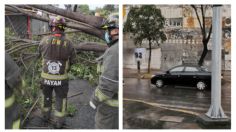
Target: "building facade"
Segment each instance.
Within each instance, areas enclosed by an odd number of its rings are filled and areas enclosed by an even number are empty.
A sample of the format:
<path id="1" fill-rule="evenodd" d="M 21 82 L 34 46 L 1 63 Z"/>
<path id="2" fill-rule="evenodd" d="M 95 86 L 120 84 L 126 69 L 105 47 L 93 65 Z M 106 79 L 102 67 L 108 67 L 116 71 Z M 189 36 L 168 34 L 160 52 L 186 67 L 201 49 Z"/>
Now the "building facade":
<path id="1" fill-rule="evenodd" d="M 199 60 L 203 50 L 202 37 L 199 23 L 195 12 L 191 6 L 187 5 L 157 5 L 156 7 L 161 10 L 162 14 L 165 18 L 165 33 L 167 37 L 166 41 L 158 47 L 154 47 L 152 55 L 151 68 L 156 69 L 166 70 L 174 66 L 184 64 L 186 63 L 197 64 L 198 60 Z M 222 56 L 222 70 L 231 70 L 231 5 L 223 5 L 222 8 L 222 24 L 223 29 Z M 132 35 L 128 34 L 124 34 L 124 68 L 135 68 L 136 63 L 134 55 L 134 49 L 137 48 L 132 40 Z M 208 46 L 208 50 L 209 50 L 204 62 L 204 66 L 210 69 L 211 67 L 211 51 L 212 39 L 209 40 Z M 207 8 L 205 12 L 206 24 L 206 28 L 208 31 L 211 24 L 212 14 L 212 8 Z M 123 13 L 124 23 L 126 20 L 130 9 L 133 5 L 123 6 Z M 141 66 L 142 70 L 147 68 L 148 59 L 145 59 Z M 147 48 L 144 43 L 143 48 Z M 147 58 L 149 54 L 145 54 Z M 138 4 L 134 6 L 139 6 Z"/>

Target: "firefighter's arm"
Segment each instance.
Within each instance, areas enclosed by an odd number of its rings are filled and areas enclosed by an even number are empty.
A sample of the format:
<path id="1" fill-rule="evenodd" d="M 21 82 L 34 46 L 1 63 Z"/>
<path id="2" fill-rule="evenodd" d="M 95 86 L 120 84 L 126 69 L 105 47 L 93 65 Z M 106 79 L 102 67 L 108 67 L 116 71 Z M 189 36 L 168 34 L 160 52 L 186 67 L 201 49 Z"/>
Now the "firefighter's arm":
<path id="1" fill-rule="evenodd" d="M 118 51 L 118 47 L 112 46 L 105 54 L 103 63 L 104 69 L 100 77 L 99 84 L 97 88 L 94 93 L 98 100 L 102 102 L 109 99 L 117 99 L 118 97 L 118 86 L 119 82 L 118 77 L 119 72 L 118 69 L 119 63 L 118 65 L 119 58 Z M 117 44 L 116 46 L 118 46 Z"/>
<path id="2" fill-rule="evenodd" d="M 119 62 L 118 45 L 111 46 L 107 53 L 105 57 L 104 58 L 103 64 L 104 68 L 103 72 L 100 77 L 99 85 L 98 87 L 99 89 L 102 93 L 110 98 L 118 97 L 117 96 L 118 92 L 119 76 L 118 78 L 119 73 L 118 69 L 119 65 Z"/>
<path id="3" fill-rule="evenodd" d="M 20 69 L 10 56 L 7 54 L 5 54 L 5 80 L 8 86 L 12 89 L 13 89 L 17 88 L 21 81 L 20 74 Z"/>

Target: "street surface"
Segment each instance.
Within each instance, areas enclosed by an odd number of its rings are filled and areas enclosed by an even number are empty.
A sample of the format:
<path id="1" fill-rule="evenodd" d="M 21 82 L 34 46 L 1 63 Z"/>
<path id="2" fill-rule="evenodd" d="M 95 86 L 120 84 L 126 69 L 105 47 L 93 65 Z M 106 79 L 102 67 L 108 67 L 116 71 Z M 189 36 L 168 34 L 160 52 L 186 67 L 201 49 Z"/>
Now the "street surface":
<path id="1" fill-rule="evenodd" d="M 151 103 L 156 103 L 156 104 L 161 106 L 174 108 L 188 110 L 192 112 L 200 113 L 205 113 L 209 109 L 211 101 L 211 91 L 209 90 L 203 91 L 199 91 L 196 89 L 192 87 L 174 86 L 165 86 L 162 88 L 157 88 L 153 85 L 150 84 L 150 80 L 148 79 L 128 78 L 124 78 L 124 83 L 125 83 L 123 91 L 124 100 L 133 100 L 146 102 Z M 222 86 L 222 105 L 223 109 L 228 116 L 232 115 L 231 114 L 231 89 L 230 82 L 225 82 Z"/>

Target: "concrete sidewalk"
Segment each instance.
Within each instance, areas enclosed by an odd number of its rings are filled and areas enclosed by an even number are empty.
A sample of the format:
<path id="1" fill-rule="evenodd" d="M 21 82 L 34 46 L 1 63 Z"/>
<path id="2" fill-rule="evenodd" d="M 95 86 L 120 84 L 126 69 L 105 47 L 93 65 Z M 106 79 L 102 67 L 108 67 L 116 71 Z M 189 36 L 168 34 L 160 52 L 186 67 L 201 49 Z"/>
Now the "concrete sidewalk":
<path id="1" fill-rule="evenodd" d="M 146 79 L 150 79 L 152 75 L 153 75 L 158 72 L 162 72 L 159 70 L 154 70 L 152 68 L 149 74 L 147 70 L 141 70 L 139 74 L 137 69 L 130 69 L 124 68 L 123 71 L 123 77 L 126 78 L 135 78 Z"/>
<path id="2" fill-rule="evenodd" d="M 207 128 L 198 123 L 197 119 L 199 115 L 195 114 L 192 114 L 185 111 L 176 110 L 154 106 L 142 103 L 141 102 L 129 101 L 125 100 L 127 101 L 124 101 L 124 119 L 123 117 L 124 123 L 124 129 L 230 129 L 231 125 L 225 126 L 219 126 L 221 125 L 212 126 L 211 128 Z"/>

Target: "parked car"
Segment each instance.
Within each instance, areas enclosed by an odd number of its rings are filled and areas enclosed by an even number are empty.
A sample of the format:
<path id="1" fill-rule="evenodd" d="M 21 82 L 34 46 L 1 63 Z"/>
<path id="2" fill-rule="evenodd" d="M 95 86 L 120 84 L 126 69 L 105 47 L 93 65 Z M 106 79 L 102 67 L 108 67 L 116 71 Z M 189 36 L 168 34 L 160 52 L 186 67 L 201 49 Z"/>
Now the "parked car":
<path id="1" fill-rule="evenodd" d="M 151 79 L 151 83 L 155 85 L 159 88 L 163 87 L 165 85 L 174 85 L 187 86 L 191 86 L 195 87 L 199 90 L 205 90 L 206 88 L 210 88 L 211 82 L 211 72 L 210 72 L 205 68 L 197 66 L 187 65 L 179 65 L 181 66 L 177 66 L 170 69 L 164 73 L 160 74 L 161 73 L 154 75 Z"/>

